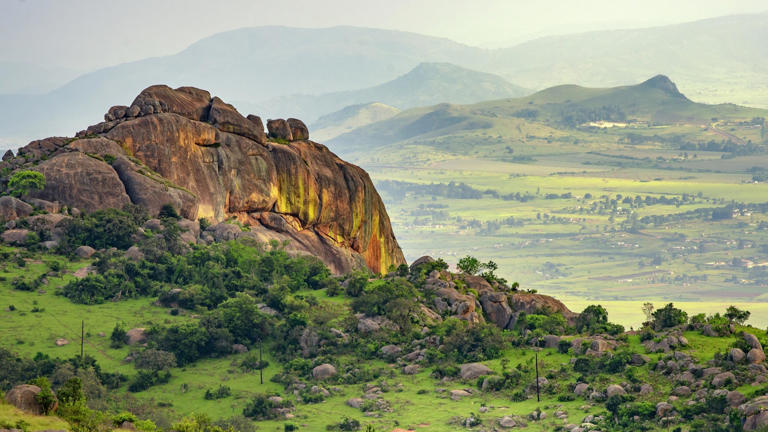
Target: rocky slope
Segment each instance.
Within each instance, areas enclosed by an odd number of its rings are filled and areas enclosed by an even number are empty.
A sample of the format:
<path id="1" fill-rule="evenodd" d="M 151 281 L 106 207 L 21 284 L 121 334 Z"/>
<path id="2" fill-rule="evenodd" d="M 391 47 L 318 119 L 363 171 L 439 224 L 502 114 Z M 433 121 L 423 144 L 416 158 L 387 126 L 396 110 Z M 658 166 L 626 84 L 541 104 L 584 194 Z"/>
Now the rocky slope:
<path id="1" fill-rule="evenodd" d="M 200 89 L 189 87 L 174 89 L 159 85 L 147 88 L 139 94 L 130 106 L 116 106 L 109 109 L 104 121 L 78 133 L 75 138 L 54 137 L 32 142 L 20 150 L 16 156 L 6 153 L 0 166 L 0 191 L 14 170 L 25 168 L 43 172 L 47 182 L 44 189 L 33 197 L 86 211 L 121 207 L 128 203 L 140 204 L 156 215 L 164 204 L 172 204 L 185 219 L 205 218 L 215 224 L 227 221 L 236 221 L 248 227 L 248 235 L 262 241 L 289 240 L 289 249 L 318 256 L 335 272 L 342 273 L 365 265 L 374 272 L 382 272 L 405 261 L 393 233 L 384 206 L 367 173 L 357 166 L 344 162 L 322 145 L 309 140 L 308 129 L 299 119 L 269 120 L 267 136 L 261 118 L 251 115 L 244 117 L 232 106 Z"/>

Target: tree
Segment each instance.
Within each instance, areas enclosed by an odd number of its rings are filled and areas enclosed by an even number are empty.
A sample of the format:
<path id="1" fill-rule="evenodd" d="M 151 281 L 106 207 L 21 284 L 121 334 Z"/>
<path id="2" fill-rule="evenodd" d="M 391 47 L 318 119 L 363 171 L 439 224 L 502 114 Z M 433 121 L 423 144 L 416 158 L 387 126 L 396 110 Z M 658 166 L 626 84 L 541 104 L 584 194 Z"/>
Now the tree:
<path id="1" fill-rule="evenodd" d="M 651 302 L 647 302 L 643 304 L 642 309 L 642 310 L 646 317 L 646 321 L 648 322 L 652 321 L 653 317 L 654 306 Z"/>
<path id="2" fill-rule="evenodd" d="M 476 274 L 481 268 L 481 262 L 476 258 L 468 255 L 467 257 L 461 258 L 457 264 L 458 269 L 465 273 L 472 275 Z"/>
<path id="3" fill-rule="evenodd" d="M 134 366 L 138 369 L 142 369 L 152 371 L 159 371 L 171 368 L 176 366 L 176 358 L 174 354 L 169 352 L 150 348 L 143 351 L 137 355 L 134 361 Z"/>
<path id="4" fill-rule="evenodd" d="M 28 170 L 18 170 L 10 178 L 8 182 L 8 187 L 12 195 L 19 197 L 27 194 L 32 191 L 45 189 L 46 181 L 44 175 L 40 172 Z"/>
<path id="5" fill-rule="evenodd" d="M 576 327 L 579 332 L 596 330 L 597 331 L 603 328 L 608 322 L 608 314 L 605 308 L 600 305 L 590 305 L 579 315 L 576 321 Z"/>
<path id="6" fill-rule="evenodd" d="M 688 319 L 688 316 L 686 312 L 674 307 L 673 303 L 669 303 L 665 307 L 655 311 L 652 315 L 654 319 L 653 322 L 654 326 L 657 330 L 674 327 L 686 323 Z"/>
<path id="7" fill-rule="evenodd" d="M 728 307 L 724 316 L 732 322 L 734 322 L 740 325 L 743 325 L 752 313 L 746 310 L 741 310 L 732 305 Z"/>

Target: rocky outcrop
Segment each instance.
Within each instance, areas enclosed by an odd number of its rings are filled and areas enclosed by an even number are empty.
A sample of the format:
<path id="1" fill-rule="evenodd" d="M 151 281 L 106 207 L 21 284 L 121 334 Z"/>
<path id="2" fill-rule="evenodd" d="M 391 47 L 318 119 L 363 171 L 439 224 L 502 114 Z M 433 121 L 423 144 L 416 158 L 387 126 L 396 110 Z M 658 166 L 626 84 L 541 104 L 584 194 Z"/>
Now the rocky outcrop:
<path id="1" fill-rule="evenodd" d="M 390 266 L 404 264 L 404 258 L 394 236 L 384 206 L 367 173 L 358 167 L 343 161 L 321 144 L 310 141 L 306 125 L 298 119 L 270 120 L 267 124 L 272 141 L 267 138 L 261 118 L 251 115 L 244 117 L 232 106 L 202 90 L 189 87 L 174 89 L 160 85 L 150 87 L 139 94 L 130 106 L 113 106 L 105 116 L 105 121 L 78 133 L 76 138 L 50 138 L 33 142 L 19 151 L 19 156 L 0 163 L 0 168 L 39 170 L 46 176 L 46 188 L 34 194 L 34 198 L 58 202 L 63 206 L 88 211 L 121 207 L 128 203 L 140 204 L 156 215 L 165 204 L 172 204 L 185 219 L 205 218 L 214 223 L 235 219 L 251 228 L 248 235 L 259 241 L 289 241 L 288 250 L 318 256 L 336 273 L 344 273 L 365 265 L 374 272 L 385 272 Z"/>
<path id="2" fill-rule="evenodd" d="M 6 222 L 29 216 L 34 210 L 32 206 L 16 198 L 9 196 L 2 196 L 0 199 L 0 222 Z"/>

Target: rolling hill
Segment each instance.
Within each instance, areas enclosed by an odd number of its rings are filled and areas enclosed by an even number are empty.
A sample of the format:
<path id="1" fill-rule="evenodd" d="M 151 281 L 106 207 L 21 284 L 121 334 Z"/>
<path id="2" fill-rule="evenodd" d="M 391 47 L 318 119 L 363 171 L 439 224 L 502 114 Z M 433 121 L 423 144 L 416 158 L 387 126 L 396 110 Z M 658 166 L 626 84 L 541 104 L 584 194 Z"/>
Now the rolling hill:
<path id="1" fill-rule="evenodd" d="M 470 147 L 475 150 L 482 146 L 517 142 L 523 144 L 536 138 L 555 139 L 564 132 L 601 122 L 647 127 L 676 123 L 682 123 L 707 128 L 713 121 L 738 119 L 747 121 L 755 117 L 767 117 L 768 111 L 729 104 L 710 105 L 693 102 L 680 92 L 667 76 L 659 75 L 637 85 L 608 88 L 589 88 L 573 85 L 556 86 L 523 98 L 490 101 L 469 105 L 440 104 L 432 107 L 407 110 L 388 120 L 365 126 L 331 140 L 331 148 L 342 154 L 386 148 L 389 153 L 393 147 L 417 144 L 431 147 L 439 151 L 459 152 Z"/>
<path id="2" fill-rule="evenodd" d="M 325 141 L 363 126 L 385 120 L 397 115 L 400 111 L 399 109 L 388 105 L 377 102 L 348 106 L 340 110 L 323 116 L 310 126 L 313 132 L 313 137 L 320 141 Z"/>
<path id="3" fill-rule="evenodd" d="M 296 115 L 312 121 L 323 115 L 337 111 L 347 106 L 378 102 L 401 109 L 432 105 L 445 102 L 464 104 L 508 97 L 518 97 L 531 93 L 521 87 L 511 84 L 499 76 L 468 69 L 448 63 L 421 63 L 409 72 L 385 83 L 364 89 L 329 93 L 315 96 L 309 95 L 298 95 L 275 99 L 259 104 L 261 111 L 267 110 L 280 115 Z"/>

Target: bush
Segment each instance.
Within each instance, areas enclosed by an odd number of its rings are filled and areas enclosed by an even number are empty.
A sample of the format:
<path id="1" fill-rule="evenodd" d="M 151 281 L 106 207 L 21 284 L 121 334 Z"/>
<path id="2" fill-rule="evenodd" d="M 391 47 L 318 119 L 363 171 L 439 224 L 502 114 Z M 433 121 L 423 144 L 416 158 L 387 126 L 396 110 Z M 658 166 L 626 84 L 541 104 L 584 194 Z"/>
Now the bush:
<path id="1" fill-rule="evenodd" d="M 46 182 L 45 176 L 40 172 L 29 170 L 18 170 L 11 175 L 8 181 L 8 189 L 12 195 L 18 197 L 23 196 L 35 190 L 42 190 L 45 188 Z"/>
<path id="2" fill-rule="evenodd" d="M 217 390 L 206 389 L 204 397 L 207 400 L 216 400 L 225 398 L 231 396 L 231 390 L 229 386 L 220 385 Z"/>
<path id="3" fill-rule="evenodd" d="M 133 382 L 129 385 L 128 390 L 135 393 L 143 391 L 153 386 L 168 383 L 172 375 L 167 371 L 163 372 L 155 371 L 140 370 Z"/>
<path id="4" fill-rule="evenodd" d="M 132 238 L 142 223 L 146 220 L 142 211 L 134 209 L 130 205 L 122 210 L 114 209 L 100 210 L 82 217 L 67 219 L 60 224 L 63 228 L 64 235 L 62 239 L 61 246 L 65 251 L 70 252 L 82 245 L 87 245 L 97 249 L 107 249 L 113 247 L 120 249 L 126 249 L 133 244 Z"/>
<path id="5" fill-rule="evenodd" d="M 451 356 L 458 362 L 462 363 L 488 360 L 498 358 L 506 345 L 500 329 L 494 325 L 488 324 L 475 324 L 470 326 L 467 322 L 454 319 L 447 319 L 435 332 L 445 334 L 445 341 L 442 349 L 445 354 Z"/>
<path id="6" fill-rule="evenodd" d="M 113 329 L 110 335 L 110 344 L 111 348 L 116 349 L 120 348 L 126 343 L 127 339 L 127 332 L 124 325 L 118 322 Z"/>
<path id="7" fill-rule="evenodd" d="M 264 394 L 260 394 L 255 396 L 251 399 L 243 410 L 243 416 L 258 420 L 273 419 L 277 417 L 276 408 L 285 408 L 293 406 L 289 401 L 285 400 L 279 404 L 269 399 L 271 395 Z"/>
<path id="8" fill-rule="evenodd" d="M 31 384 L 40 387 L 41 391 L 35 395 L 35 400 L 40 406 L 43 414 L 47 415 L 51 413 L 56 404 L 57 399 L 52 390 L 49 380 L 45 377 L 38 377 L 31 382 Z"/>
<path id="9" fill-rule="evenodd" d="M 330 431 L 356 431 L 361 429 L 361 425 L 359 421 L 355 419 L 347 418 L 349 417 L 344 417 L 341 422 L 327 426 L 326 429 Z"/>
<path id="10" fill-rule="evenodd" d="M 135 357 L 134 364 L 135 368 L 152 371 L 159 371 L 168 369 L 176 366 L 176 359 L 175 354 L 165 351 L 150 348 L 141 352 Z"/>
<path id="11" fill-rule="evenodd" d="M 656 310 L 652 315 L 654 319 L 653 322 L 654 327 L 658 330 L 669 328 L 684 324 L 687 322 L 688 314 L 680 309 L 674 307 L 673 303 L 669 303 L 663 308 Z"/>

